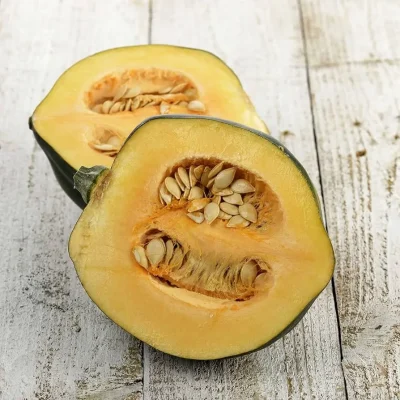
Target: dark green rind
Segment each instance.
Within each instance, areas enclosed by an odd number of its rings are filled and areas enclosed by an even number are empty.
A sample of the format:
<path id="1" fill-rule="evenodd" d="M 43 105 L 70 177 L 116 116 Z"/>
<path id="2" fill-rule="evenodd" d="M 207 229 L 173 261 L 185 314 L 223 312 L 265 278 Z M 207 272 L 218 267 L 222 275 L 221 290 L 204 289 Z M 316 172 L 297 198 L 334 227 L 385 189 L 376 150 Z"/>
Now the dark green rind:
<path id="1" fill-rule="evenodd" d="M 77 171 L 66 162 L 47 142 L 42 139 L 35 129 L 31 117 L 29 120 L 29 127 L 33 132 L 35 139 L 46 155 L 49 161 L 57 180 L 61 187 L 65 192 L 74 202 L 77 206 L 83 209 L 86 205 L 78 191 L 74 189 L 74 185 L 73 176 Z"/>
<path id="2" fill-rule="evenodd" d="M 318 206 L 321 222 L 323 223 L 322 211 L 320 201 L 314 186 L 305 169 L 290 151 L 282 144 L 277 140 L 270 136 L 264 133 L 242 125 L 233 122 L 211 117 L 203 117 L 187 115 L 163 115 L 149 118 L 138 125 L 129 136 L 126 141 L 139 129 L 145 124 L 158 119 L 203 119 L 215 121 L 240 128 L 251 132 L 269 141 L 286 154 L 295 164 L 306 180 L 308 185 L 312 192 L 315 200 Z M 310 308 L 316 299 L 320 294 L 328 285 L 330 281 L 328 281 L 324 288 L 314 297 L 288 326 L 273 338 L 264 344 L 247 352 L 220 358 L 223 359 L 227 359 L 247 355 L 265 348 L 271 345 L 291 331 L 299 323 Z M 88 295 L 96 305 L 97 305 L 90 295 L 82 281 L 80 280 L 83 287 Z M 332 268 L 331 277 L 333 276 L 335 261 L 334 257 Z M 112 319 L 99 307 L 98 307 L 108 319 Z M 169 355 L 180 358 L 185 358 L 185 357 L 169 354 Z M 205 361 L 207 360 L 202 360 L 186 358 L 187 359 L 199 361 Z M 133 335 L 121 326 L 120 327 L 133 336 Z M 333 248 L 332 249 L 333 256 L 334 255 Z M 206 359 L 210 361 L 214 359 Z"/>

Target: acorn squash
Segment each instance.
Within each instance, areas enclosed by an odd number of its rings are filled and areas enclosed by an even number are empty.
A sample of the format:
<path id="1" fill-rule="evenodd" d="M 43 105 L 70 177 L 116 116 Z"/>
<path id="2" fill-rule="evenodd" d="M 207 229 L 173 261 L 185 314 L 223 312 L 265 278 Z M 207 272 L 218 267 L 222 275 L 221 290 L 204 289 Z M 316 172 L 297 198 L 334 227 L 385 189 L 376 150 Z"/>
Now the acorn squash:
<path id="1" fill-rule="evenodd" d="M 235 356 L 259 349 L 270 344 L 293 328 L 332 277 L 335 256 L 321 217 L 318 198 L 308 175 L 291 153 L 272 137 L 238 124 L 207 117 L 179 116 L 161 116 L 149 119 L 137 127 L 126 141 L 110 169 L 105 167 L 81 168 L 75 176 L 76 185 L 88 203 L 74 229 L 69 242 L 69 252 L 83 286 L 91 298 L 105 314 L 131 334 L 162 351 L 179 357 L 195 359 L 211 359 Z"/>
<path id="2" fill-rule="evenodd" d="M 45 152 L 61 185 L 71 198 L 83 208 L 83 202 L 73 190 L 72 176 L 80 166 L 92 166 L 97 164 L 110 166 L 124 141 L 133 128 L 146 118 L 161 114 L 181 114 L 210 115 L 238 122 L 263 131 L 267 130 L 243 89 L 239 80 L 232 70 L 218 58 L 209 52 L 195 49 L 163 45 L 143 45 L 107 50 L 84 59 L 74 65 L 60 77 L 50 92 L 35 110 L 30 120 L 30 127 L 33 131 L 38 142 Z"/>

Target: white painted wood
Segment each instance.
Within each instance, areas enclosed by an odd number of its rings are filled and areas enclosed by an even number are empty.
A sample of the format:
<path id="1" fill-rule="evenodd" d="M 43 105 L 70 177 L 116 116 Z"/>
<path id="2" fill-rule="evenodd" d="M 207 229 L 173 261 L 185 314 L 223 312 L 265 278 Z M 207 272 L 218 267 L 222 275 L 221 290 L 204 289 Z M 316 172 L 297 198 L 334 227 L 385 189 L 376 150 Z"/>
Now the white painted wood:
<path id="1" fill-rule="evenodd" d="M 400 16 L 400 2 L 387 1 L 363 1 L 364 8 L 357 8 L 355 2 L 320 0 L 315 2 L 303 1 L 303 12 L 306 23 L 306 39 L 310 64 L 310 77 L 317 138 L 328 226 L 337 253 L 337 267 L 335 277 L 343 351 L 343 364 L 349 399 L 375 400 L 400 399 L 400 393 L 400 63 L 398 59 L 400 32 L 397 22 Z M 324 32 L 320 37 L 314 32 Z M 376 59 L 371 62 L 372 53 Z"/>
<path id="2" fill-rule="evenodd" d="M 267 4 L 262 1 L 212 1 L 190 2 L 153 0 L 152 12 L 152 43 L 168 43 L 201 48 L 214 52 L 228 63 L 238 74 L 261 115 L 267 122 L 274 136 L 279 138 L 294 152 L 309 171 L 316 185 L 319 180 L 313 134 L 299 11 L 296 0 L 272 1 Z M 341 369 L 338 336 L 332 291 L 330 285 L 319 298 L 304 319 L 293 332 L 270 347 L 257 353 L 235 359 L 207 362 L 194 362 L 167 356 L 146 346 L 144 352 L 144 399 L 341 399 L 345 398 L 344 383 Z"/>
<path id="3" fill-rule="evenodd" d="M 130 399 L 141 398 L 142 385 L 141 344 L 105 317 L 90 300 L 80 285 L 67 253 L 67 243 L 70 232 L 79 214 L 78 210 L 58 186 L 45 156 L 35 143 L 28 127 L 28 117 L 59 75 L 74 62 L 94 52 L 110 47 L 146 42 L 148 34 L 148 5 L 146 1 L 130 2 L 123 0 L 110 2 L 94 1 L 1 0 L 0 5 L 0 161 L 1 167 L 0 190 L 0 382 L 0 400 L 41 399 Z"/>
<path id="4" fill-rule="evenodd" d="M 308 58 L 311 66 L 364 62 L 373 63 L 380 60 L 393 60 L 400 59 L 400 48 L 398 41 L 400 34 L 400 2 L 395 0 L 301 0 L 304 26 L 307 33 Z"/>

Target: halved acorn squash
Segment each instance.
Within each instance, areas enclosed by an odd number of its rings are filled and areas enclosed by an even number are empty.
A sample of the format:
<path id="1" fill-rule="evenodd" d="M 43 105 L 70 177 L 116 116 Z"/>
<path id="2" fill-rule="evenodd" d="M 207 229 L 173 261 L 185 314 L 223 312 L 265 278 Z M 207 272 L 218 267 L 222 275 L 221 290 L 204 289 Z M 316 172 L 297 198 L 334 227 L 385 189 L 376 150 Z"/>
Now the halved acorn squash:
<path id="1" fill-rule="evenodd" d="M 108 50 L 83 59 L 68 70 L 60 77 L 48 95 L 35 110 L 30 120 L 30 128 L 34 131 L 36 139 L 47 155 L 58 179 L 63 188 L 78 205 L 83 206 L 82 202 L 73 189 L 72 176 L 80 166 L 92 166 L 98 164 L 109 166 L 131 130 L 146 118 L 162 114 L 181 114 L 210 115 L 238 122 L 263 131 L 268 130 L 259 117 L 234 72 L 218 58 L 212 54 L 201 50 L 165 45 L 142 45 Z"/>
<path id="2" fill-rule="evenodd" d="M 82 168 L 75 176 L 76 185 L 86 200 L 90 199 L 71 235 L 69 251 L 82 284 L 91 298 L 106 315 L 133 335 L 164 352 L 185 358 L 198 359 L 214 359 L 238 355 L 259 349 L 270 344 L 294 327 L 331 278 L 334 266 L 334 253 L 320 215 L 319 201 L 308 175 L 293 155 L 274 139 L 260 132 L 231 122 L 205 117 L 175 116 L 153 117 L 137 127 L 126 141 L 110 169 L 104 167 Z"/>

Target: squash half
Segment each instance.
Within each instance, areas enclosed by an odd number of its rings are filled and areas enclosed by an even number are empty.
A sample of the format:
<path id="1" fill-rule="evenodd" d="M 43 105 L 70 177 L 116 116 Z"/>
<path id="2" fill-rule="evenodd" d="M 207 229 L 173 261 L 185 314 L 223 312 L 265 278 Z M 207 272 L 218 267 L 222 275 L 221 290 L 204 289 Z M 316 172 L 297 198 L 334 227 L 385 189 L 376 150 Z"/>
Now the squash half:
<path id="1" fill-rule="evenodd" d="M 265 347 L 293 328 L 331 278 L 334 266 L 334 253 L 322 221 L 317 195 L 307 174 L 293 155 L 274 139 L 260 132 L 226 121 L 205 117 L 165 116 L 151 118 L 136 128 L 122 147 L 111 168 L 83 169 L 76 176 L 76 185 L 90 200 L 71 234 L 69 252 L 83 286 L 91 298 L 106 315 L 133 335 L 163 352 L 189 359 L 214 359 L 239 355 Z M 189 200 L 187 193 L 197 186 L 203 197 Z M 215 207 L 227 210 L 235 215 L 214 217 Z M 212 206 L 193 211 L 196 200 Z M 231 204 L 232 193 L 242 202 L 248 207 Z M 235 216 L 238 222 L 243 214 L 247 221 L 228 225 Z M 196 221 L 192 219 L 194 212 L 204 215 Z M 242 210 L 256 210 L 255 218 Z M 241 210 L 237 215 L 231 207 L 222 204 L 229 204 Z"/>
<path id="2" fill-rule="evenodd" d="M 92 166 L 96 164 L 110 166 L 115 156 L 131 130 L 146 118 L 162 114 L 177 114 L 208 115 L 232 120 L 266 132 L 267 128 L 258 116 L 236 75 L 226 64 L 213 54 L 201 50 L 165 45 L 144 45 L 107 50 L 84 59 L 75 64 L 60 77 L 50 92 L 35 110 L 30 120 L 30 128 L 34 131 L 36 139 L 45 152 L 61 185 L 67 193 L 78 205 L 83 206 L 82 201 L 73 190 L 72 176 L 80 166 Z"/>

